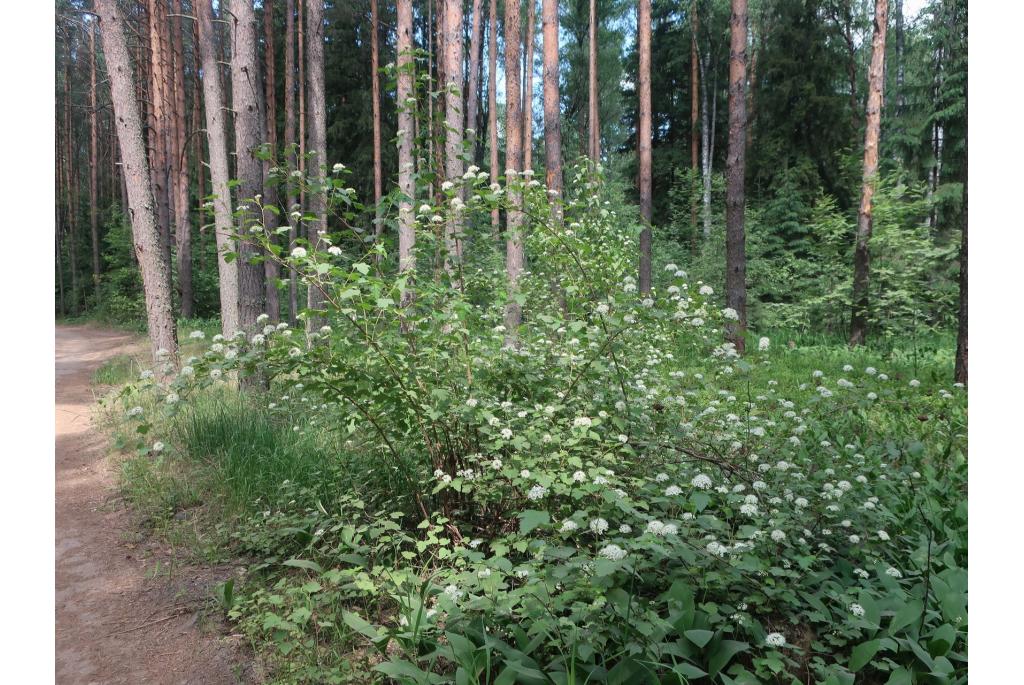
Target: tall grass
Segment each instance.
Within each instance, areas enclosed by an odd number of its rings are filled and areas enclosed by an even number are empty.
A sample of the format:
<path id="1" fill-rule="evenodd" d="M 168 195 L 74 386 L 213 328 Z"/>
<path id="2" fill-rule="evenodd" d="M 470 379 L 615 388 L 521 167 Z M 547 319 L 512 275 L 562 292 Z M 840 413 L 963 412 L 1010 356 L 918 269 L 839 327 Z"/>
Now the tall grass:
<path id="1" fill-rule="evenodd" d="M 202 395 L 174 420 L 175 441 L 185 455 L 209 467 L 209 486 L 220 495 L 229 508 L 238 511 L 252 510 L 259 502 L 265 503 L 273 498 L 285 481 L 317 491 L 323 491 L 335 484 L 343 457 L 342 446 L 334 432 L 305 425 L 294 426 L 274 414 L 256 399 L 252 399 L 228 391 Z"/>

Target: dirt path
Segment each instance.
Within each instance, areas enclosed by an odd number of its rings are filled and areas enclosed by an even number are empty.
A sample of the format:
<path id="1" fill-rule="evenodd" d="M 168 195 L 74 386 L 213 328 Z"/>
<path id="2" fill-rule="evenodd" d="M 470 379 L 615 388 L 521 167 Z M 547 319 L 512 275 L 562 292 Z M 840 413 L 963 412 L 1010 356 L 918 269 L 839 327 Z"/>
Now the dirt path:
<path id="1" fill-rule="evenodd" d="M 60 326 L 56 327 L 56 680 L 57 684 L 225 684 L 243 682 L 237 643 L 200 630 L 197 574 L 189 575 L 189 569 L 176 571 L 175 579 L 146 577 L 164 553 L 154 541 L 142 546 L 128 543 L 134 524 L 117 494 L 116 475 L 108 457 L 107 440 L 91 427 L 90 415 L 94 398 L 90 383 L 92 372 L 108 358 L 138 349 L 138 341 L 126 334 L 84 326 Z"/>

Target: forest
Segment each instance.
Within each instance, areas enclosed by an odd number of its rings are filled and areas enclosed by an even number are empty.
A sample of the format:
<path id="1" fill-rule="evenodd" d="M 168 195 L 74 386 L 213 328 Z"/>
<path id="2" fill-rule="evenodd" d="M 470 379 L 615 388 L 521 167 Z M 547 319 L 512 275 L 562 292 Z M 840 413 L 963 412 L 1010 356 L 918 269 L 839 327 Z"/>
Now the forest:
<path id="1" fill-rule="evenodd" d="M 174 551 L 174 562 L 212 574 L 194 604 L 218 634 L 242 636 L 235 676 L 246 682 L 539 685 L 581 683 L 967 683 L 968 78 L 965 0 L 55 0 L 54 312 L 60 336 L 119 330 L 139 344 L 112 352 L 87 380 L 130 530 Z M 62 613 L 57 611 L 58 674 L 62 660 Z M 62 515 L 58 454 L 58 543 Z"/>

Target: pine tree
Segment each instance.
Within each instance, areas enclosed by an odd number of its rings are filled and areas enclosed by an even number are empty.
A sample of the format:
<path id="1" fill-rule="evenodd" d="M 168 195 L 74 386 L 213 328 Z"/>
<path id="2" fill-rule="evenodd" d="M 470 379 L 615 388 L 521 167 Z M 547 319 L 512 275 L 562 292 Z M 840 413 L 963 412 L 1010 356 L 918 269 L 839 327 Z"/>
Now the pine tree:
<path id="1" fill-rule="evenodd" d="M 128 207 L 132 225 L 133 243 L 142 274 L 147 313 L 148 331 L 152 346 L 154 361 L 158 361 L 162 349 L 173 359 L 177 356 L 177 339 L 167 267 L 160 255 L 160 238 L 144 142 L 141 117 L 136 103 L 135 88 L 131 62 L 124 36 L 124 23 L 115 0 L 96 0 L 95 6 L 100 18 L 102 45 L 108 68 L 112 102 L 118 126 L 118 136 L 128 189 Z"/>
<path id="2" fill-rule="evenodd" d="M 747 0 L 732 0 L 732 12 L 730 22 L 729 98 L 729 134 L 727 164 L 726 231 L 726 305 L 737 313 L 738 319 L 728 325 L 727 333 L 730 341 L 735 344 L 737 351 L 743 352 L 745 346 L 746 302 L 745 204 L 746 96 Z"/>

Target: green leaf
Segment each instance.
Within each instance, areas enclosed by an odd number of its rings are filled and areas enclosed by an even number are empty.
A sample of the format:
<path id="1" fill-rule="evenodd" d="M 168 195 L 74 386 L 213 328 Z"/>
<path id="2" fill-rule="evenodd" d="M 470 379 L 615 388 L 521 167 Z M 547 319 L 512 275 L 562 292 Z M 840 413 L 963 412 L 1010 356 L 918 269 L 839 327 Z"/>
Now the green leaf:
<path id="1" fill-rule="evenodd" d="M 913 677 L 911 672 L 905 668 L 901 667 L 893 671 L 886 683 L 886 685 L 913 685 Z"/>
<path id="2" fill-rule="evenodd" d="M 923 608 L 923 604 L 920 600 L 912 599 L 903 606 L 893 617 L 889 625 L 888 630 L 889 634 L 893 635 L 920 618 Z"/>
<path id="3" fill-rule="evenodd" d="M 360 262 L 353 264 L 353 268 L 361 274 L 366 276 L 370 270 L 370 266 L 365 263 Z"/>
<path id="4" fill-rule="evenodd" d="M 698 629 L 685 630 L 684 633 L 685 637 L 702 650 L 714 636 L 714 631 Z"/>
<path id="5" fill-rule="evenodd" d="M 550 516 L 547 511 L 531 510 L 527 510 L 519 514 L 520 524 L 520 533 L 524 535 L 541 525 L 546 525 L 550 523 Z"/>
<path id="6" fill-rule="evenodd" d="M 928 651 L 934 657 L 943 656 L 948 653 L 956 639 L 956 630 L 951 624 L 942 624 L 933 634 L 928 644 Z"/>
<path id="7" fill-rule="evenodd" d="M 318 563 L 309 560 L 293 559 L 289 559 L 281 563 L 286 566 L 305 569 L 321 573 L 323 572 L 322 568 Z"/>
<path id="8" fill-rule="evenodd" d="M 854 672 L 858 671 L 870 661 L 878 651 L 880 647 L 880 640 L 875 639 L 860 644 L 855 647 L 852 652 L 849 664 L 849 669 Z"/>
<path id="9" fill-rule="evenodd" d="M 750 645 L 746 642 L 730 640 L 722 640 L 711 655 L 708 661 L 708 674 L 713 677 L 719 673 L 732 659 L 737 654 L 745 651 L 749 649 Z"/>

